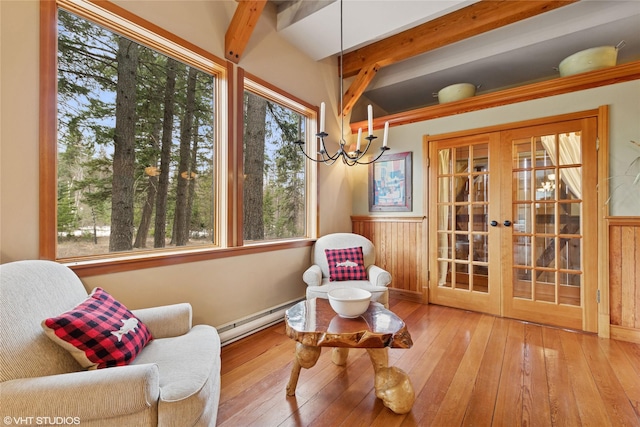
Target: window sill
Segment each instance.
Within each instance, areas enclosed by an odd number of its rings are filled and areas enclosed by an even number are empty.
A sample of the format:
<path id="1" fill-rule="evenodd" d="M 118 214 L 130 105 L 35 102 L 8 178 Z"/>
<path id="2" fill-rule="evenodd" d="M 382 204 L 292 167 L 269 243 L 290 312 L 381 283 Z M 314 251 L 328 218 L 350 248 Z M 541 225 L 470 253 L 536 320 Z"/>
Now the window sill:
<path id="1" fill-rule="evenodd" d="M 88 260 L 58 260 L 63 264 L 69 267 L 80 277 L 85 277 L 157 267 L 232 257 L 310 246 L 316 241 L 312 239 L 297 239 L 274 242 L 262 242 L 240 247 L 226 248 L 213 248 L 178 251 L 126 255 L 121 257 L 92 259 Z"/>

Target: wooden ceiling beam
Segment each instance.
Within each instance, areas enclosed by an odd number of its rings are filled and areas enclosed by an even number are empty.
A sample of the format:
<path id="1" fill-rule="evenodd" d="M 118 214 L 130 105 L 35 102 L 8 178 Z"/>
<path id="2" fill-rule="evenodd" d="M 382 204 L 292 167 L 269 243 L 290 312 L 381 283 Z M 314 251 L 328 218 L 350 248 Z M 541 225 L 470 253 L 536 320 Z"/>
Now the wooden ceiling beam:
<path id="1" fill-rule="evenodd" d="M 374 64 L 367 67 L 362 68 L 348 90 L 345 93 L 343 97 L 344 102 L 342 115 L 345 116 L 350 112 L 357 101 L 375 76 L 380 67 L 378 64 Z"/>
<path id="2" fill-rule="evenodd" d="M 472 37 L 530 17 L 576 2 L 577 0 L 549 1 L 528 0 L 524 1 L 494 0 L 481 0 L 481 1 L 385 39 L 368 45 L 344 55 L 343 62 L 343 73 L 345 77 L 351 77 L 374 64 L 384 67 L 440 47 Z"/>
<path id="3" fill-rule="evenodd" d="M 229 60 L 237 64 L 241 56 L 244 51 L 259 18 L 268 0 L 238 0 L 238 4 L 233 17 L 225 35 L 225 57 Z"/>

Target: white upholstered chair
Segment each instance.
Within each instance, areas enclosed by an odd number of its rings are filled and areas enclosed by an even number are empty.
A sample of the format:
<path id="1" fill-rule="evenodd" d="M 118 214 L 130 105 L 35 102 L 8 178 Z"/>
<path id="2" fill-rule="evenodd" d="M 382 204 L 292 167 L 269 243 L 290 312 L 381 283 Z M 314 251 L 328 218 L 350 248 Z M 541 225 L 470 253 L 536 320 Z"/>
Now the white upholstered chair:
<path id="1" fill-rule="evenodd" d="M 56 262 L 32 260 L 7 263 L 0 266 L 0 396 L 2 415 L 14 419 L 22 417 L 48 417 L 52 420 L 63 419 L 85 426 L 215 426 L 220 392 L 220 340 L 215 328 L 205 325 L 192 326 L 191 306 L 185 303 L 132 311 L 148 328 L 154 337 L 130 365 L 85 371 L 69 353 L 46 336 L 41 326 L 43 320 L 71 309 L 88 297 L 82 283 L 72 270 Z"/>
<path id="2" fill-rule="evenodd" d="M 352 286 L 367 290 L 372 293 L 372 300 L 380 303 L 388 308 L 388 286 L 391 282 L 391 276 L 389 272 L 375 265 L 375 248 L 372 242 L 363 236 L 352 233 L 336 233 L 323 236 L 317 240 L 312 248 L 311 259 L 312 265 L 303 273 L 303 280 L 308 286 L 306 292 L 307 300 L 316 297 L 328 299 L 327 293 L 333 289 Z M 342 249 L 362 246 L 365 267 L 367 274 L 367 280 L 330 281 L 330 274 L 325 249 Z"/>

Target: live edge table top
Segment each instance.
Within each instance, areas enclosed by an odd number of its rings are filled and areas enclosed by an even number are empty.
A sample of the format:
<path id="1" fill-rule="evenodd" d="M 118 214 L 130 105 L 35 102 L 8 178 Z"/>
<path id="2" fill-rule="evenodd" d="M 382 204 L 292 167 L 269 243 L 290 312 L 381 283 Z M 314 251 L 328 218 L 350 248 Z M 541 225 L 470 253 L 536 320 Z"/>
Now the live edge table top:
<path id="1" fill-rule="evenodd" d="M 332 309 L 328 300 L 320 298 L 314 298 L 309 300 L 302 301 L 287 310 L 285 317 L 286 332 L 288 337 L 307 346 L 322 347 L 371 348 L 410 348 L 413 343 L 404 323 L 398 316 L 378 303 L 372 302 L 365 313 L 356 318 L 342 318 Z"/>

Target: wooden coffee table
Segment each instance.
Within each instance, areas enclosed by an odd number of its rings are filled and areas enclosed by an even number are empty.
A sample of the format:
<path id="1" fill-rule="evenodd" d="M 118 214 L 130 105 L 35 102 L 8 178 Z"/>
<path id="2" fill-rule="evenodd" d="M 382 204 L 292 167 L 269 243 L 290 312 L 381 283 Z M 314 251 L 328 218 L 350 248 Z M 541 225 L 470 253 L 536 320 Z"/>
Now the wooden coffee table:
<path id="1" fill-rule="evenodd" d="M 339 317 L 331 307 L 328 300 L 320 298 L 314 298 L 300 302 L 286 311 L 285 315 L 286 335 L 296 341 L 296 352 L 289 382 L 286 390 L 288 396 L 294 396 L 301 368 L 309 369 L 315 365 L 320 355 L 321 347 L 333 347 L 332 361 L 338 365 L 346 365 L 349 348 L 363 348 L 367 350 L 374 368 L 376 396 L 382 400 L 384 405 L 396 413 L 403 414 L 410 411 L 415 399 L 413 387 L 407 374 L 399 368 L 388 366 L 388 348 L 410 348 L 413 343 L 404 323 L 398 316 L 378 303 L 372 302 L 364 314 L 354 319 Z"/>

